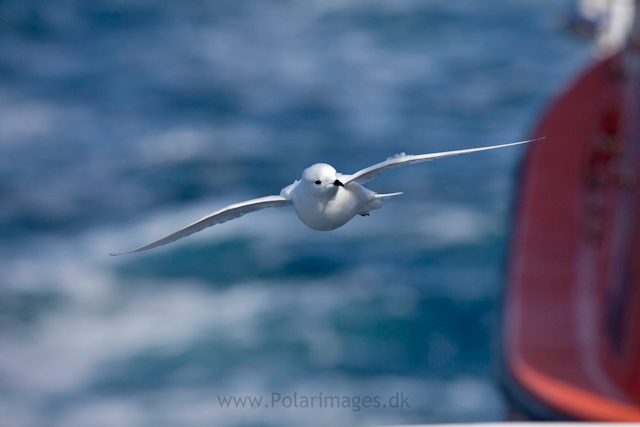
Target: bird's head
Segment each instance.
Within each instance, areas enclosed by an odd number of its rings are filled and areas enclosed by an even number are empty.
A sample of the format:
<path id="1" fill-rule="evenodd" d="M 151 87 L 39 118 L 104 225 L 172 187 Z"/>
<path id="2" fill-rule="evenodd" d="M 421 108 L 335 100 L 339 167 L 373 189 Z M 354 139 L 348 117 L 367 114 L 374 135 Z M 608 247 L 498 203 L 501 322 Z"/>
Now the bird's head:
<path id="1" fill-rule="evenodd" d="M 323 194 L 327 193 L 334 194 L 339 187 L 343 186 L 342 182 L 338 179 L 338 175 L 335 169 L 330 165 L 322 163 L 318 163 L 304 170 L 302 177 L 302 181 L 307 188 L 314 193 Z"/>

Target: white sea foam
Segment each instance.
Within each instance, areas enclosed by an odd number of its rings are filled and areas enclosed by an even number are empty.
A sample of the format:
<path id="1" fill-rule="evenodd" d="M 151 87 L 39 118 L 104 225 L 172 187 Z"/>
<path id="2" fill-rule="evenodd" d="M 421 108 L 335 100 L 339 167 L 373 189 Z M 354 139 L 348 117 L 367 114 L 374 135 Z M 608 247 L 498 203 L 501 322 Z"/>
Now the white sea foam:
<path id="1" fill-rule="evenodd" d="M 12 394 L 23 397 L 18 407 L 10 410 L 6 399 L 0 406 L 10 420 L 19 420 L 22 425 L 36 424 L 42 420 L 29 414 L 39 403 L 58 395 L 74 395 L 88 389 L 106 375 L 105 367 L 124 362 L 148 351 L 167 356 L 176 355 L 203 339 L 225 342 L 228 346 L 252 348 L 264 342 L 260 329 L 263 322 L 281 312 L 298 319 L 279 332 L 288 340 L 308 346 L 313 364 L 324 367 L 343 363 L 347 350 L 327 319 L 352 305 L 384 297 L 391 316 L 405 316 L 416 308 L 407 303 L 416 298 L 415 290 L 398 283 L 392 289 L 376 279 L 377 273 L 358 269 L 330 279 L 287 284 L 252 281 L 223 290 L 211 290 L 198 281 L 186 279 L 127 279 L 114 275 L 110 266 L 112 259 L 104 255 L 103 248 L 114 236 L 96 239 L 95 231 L 72 241 L 49 240 L 35 252 L 3 258 L 2 269 L 10 273 L 7 277 L 11 292 L 53 292 L 61 295 L 63 306 L 41 311 L 33 323 L 0 336 L 0 376 Z M 234 384 L 212 391 L 183 390 L 170 388 L 157 392 L 150 416 L 148 398 L 112 398 L 90 397 L 87 405 L 67 407 L 60 416 L 63 425 L 78 425 L 111 410 L 110 420 L 121 420 L 124 425 L 134 425 L 159 419 L 170 420 L 182 414 L 195 425 L 218 422 L 223 425 L 257 420 L 257 416 L 286 425 L 303 422 L 311 426 L 334 422 L 339 425 L 376 419 L 370 413 L 311 411 L 271 411 L 261 414 L 215 408 L 215 393 L 260 393 L 268 395 L 269 387 L 277 378 L 262 371 L 264 386 L 251 374 L 251 380 L 242 381 L 248 374 L 239 371 L 228 376 Z M 382 393 L 395 388 L 373 380 L 366 389 L 346 378 L 339 378 L 329 385 L 314 379 L 284 389 L 283 393 L 296 391 L 353 394 Z M 484 404 L 487 392 L 477 381 L 462 389 Z M 439 384 L 428 381 L 417 387 L 397 386 L 422 397 Z M 141 231 L 127 230 L 118 237 L 127 241 Z M 240 227 L 224 232 L 225 237 L 241 231 Z M 478 406 L 474 403 L 465 410 L 473 412 Z M 184 393 L 178 402 L 176 393 Z M 386 413 L 390 420 L 399 418 Z"/>

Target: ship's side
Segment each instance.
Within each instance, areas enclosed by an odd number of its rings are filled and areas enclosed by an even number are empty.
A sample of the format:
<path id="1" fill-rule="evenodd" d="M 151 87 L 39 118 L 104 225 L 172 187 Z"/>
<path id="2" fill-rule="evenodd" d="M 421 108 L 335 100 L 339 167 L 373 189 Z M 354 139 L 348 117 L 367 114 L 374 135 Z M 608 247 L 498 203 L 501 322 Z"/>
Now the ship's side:
<path id="1" fill-rule="evenodd" d="M 544 142 L 532 146 L 526 157 L 521 174 L 508 267 L 505 301 L 502 360 L 502 382 L 515 411 L 531 419 L 565 419 L 591 421 L 640 421 L 640 171 L 640 20 L 636 14 L 634 32 L 624 51 L 593 63 L 547 110 L 531 137 L 547 137 Z"/>

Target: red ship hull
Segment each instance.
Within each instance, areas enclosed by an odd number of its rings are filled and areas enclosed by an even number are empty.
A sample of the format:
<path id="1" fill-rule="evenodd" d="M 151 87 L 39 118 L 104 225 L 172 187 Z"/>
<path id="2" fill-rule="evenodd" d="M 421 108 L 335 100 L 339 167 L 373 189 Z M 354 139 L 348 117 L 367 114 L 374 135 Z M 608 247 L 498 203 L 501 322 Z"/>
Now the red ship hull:
<path id="1" fill-rule="evenodd" d="M 503 382 L 508 395 L 519 411 L 534 419 L 565 419 L 589 421 L 640 421 L 640 181 L 640 53 L 629 48 L 624 53 L 596 63 L 548 108 L 531 138 L 547 137 L 531 147 L 524 162 L 515 217 L 511 250 L 508 260 L 507 291 L 505 301 L 503 355 Z"/>

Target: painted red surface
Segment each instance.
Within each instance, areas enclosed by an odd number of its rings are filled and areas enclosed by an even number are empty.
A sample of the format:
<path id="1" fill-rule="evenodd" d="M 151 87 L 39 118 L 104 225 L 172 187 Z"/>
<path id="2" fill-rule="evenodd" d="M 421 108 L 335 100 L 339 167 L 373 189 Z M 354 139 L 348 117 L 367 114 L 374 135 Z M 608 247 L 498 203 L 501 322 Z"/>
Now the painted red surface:
<path id="1" fill-rule="evenodd" d="M 521 386 L 554 410 L 571 418 L 598 421 L 640 421 L 640 209 L 640 184 L 637 177 L 640 167 L 640 79 L 625 71 L 627 64 L 620 55 L 597 63 L 583 74 L 546 112 L 532 138 L 547 137 L 532 146 L 525 160 L 509 264 L 508 289 L 505 319 L 505 360 L 510 373 Z"/>

